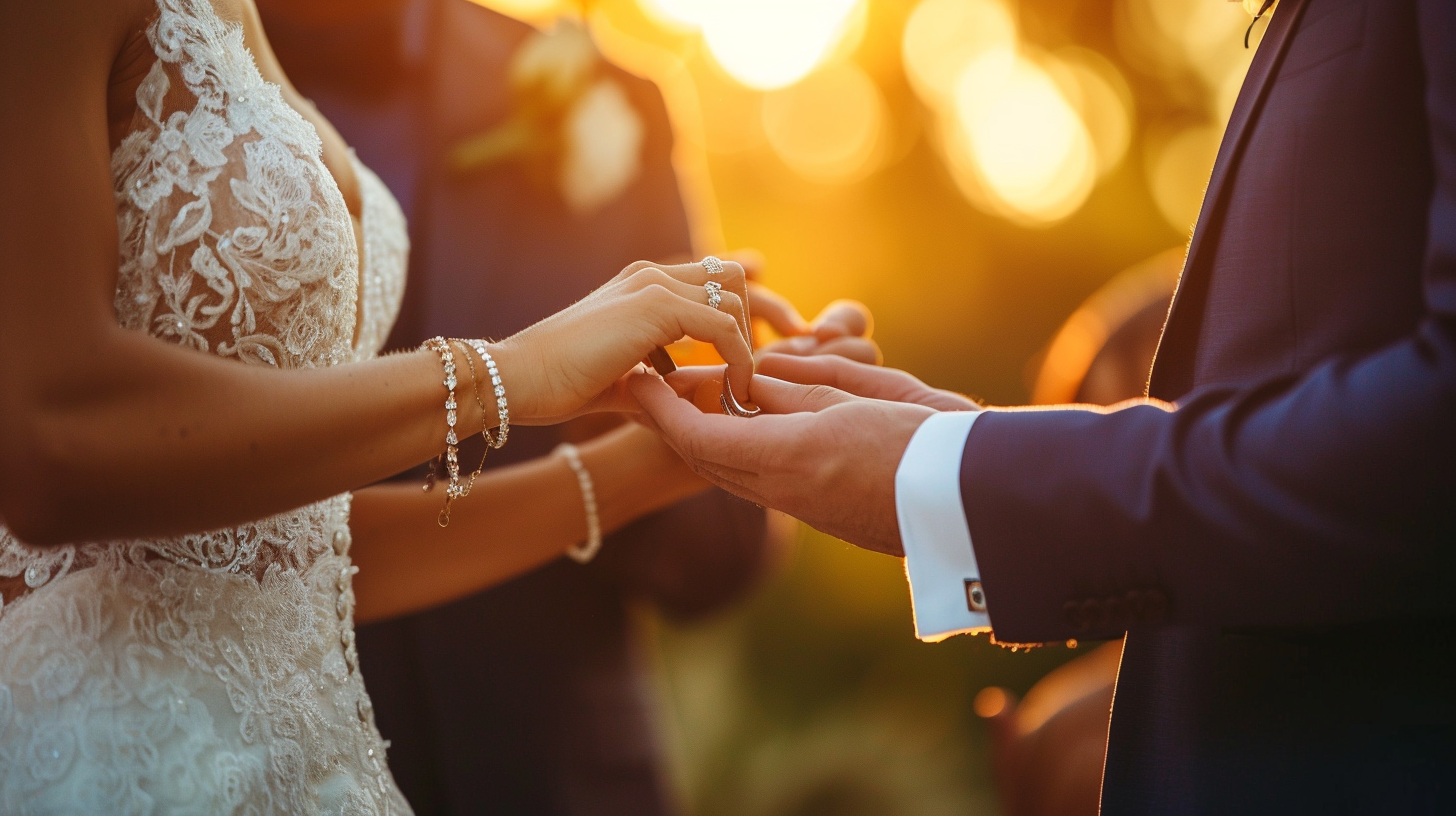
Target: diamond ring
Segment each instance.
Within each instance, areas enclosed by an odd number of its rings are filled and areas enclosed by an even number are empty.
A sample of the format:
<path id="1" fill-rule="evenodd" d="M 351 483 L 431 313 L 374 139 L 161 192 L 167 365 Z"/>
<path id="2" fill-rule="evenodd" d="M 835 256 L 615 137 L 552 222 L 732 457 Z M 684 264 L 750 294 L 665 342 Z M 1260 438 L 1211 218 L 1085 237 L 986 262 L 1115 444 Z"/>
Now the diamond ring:
<path id="1" fill-rule="evenodd" d="M 714 309 L 719 309 L 722 298 L 722 285 L 715 280 L 710 280 L 705 283 L 704 287 L 707 292 L 707 304 Z"/>
<path id="2" fill-rule="evenodd" d="M 704 258 L 701 263 L 708 275 L 715 275 L 722 272 L 724 269 L 722 262 L 717 257 L 709 255 Z"/>

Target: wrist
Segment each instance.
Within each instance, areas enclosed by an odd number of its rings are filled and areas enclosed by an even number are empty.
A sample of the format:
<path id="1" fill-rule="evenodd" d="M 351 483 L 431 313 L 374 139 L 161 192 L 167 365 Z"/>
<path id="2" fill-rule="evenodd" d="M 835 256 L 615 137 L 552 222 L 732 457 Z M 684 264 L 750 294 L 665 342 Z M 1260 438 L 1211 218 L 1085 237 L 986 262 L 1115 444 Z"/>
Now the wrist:
<path id="1" fill-rule="evenodd" d="M 614 530 L 645 512 L 642 506 L 642 498 L 652 492 L 651 475 L 643 472 L 635 466 L 634 458 L 620 441 L 621 434 L 609 433 L 578 446 L 583 464 L 591 474 L 596 488 L 598 508 L 604 530 Z"/>
<path id="2" fill-rule="evenodd" d="M 528 345 L 520 342 L 516 336 L 500 342 L 487 343 L 486 347 L 497 365 L 509 408 L 511 422 L 529 425 L 529 420 L 541 414 L 537 409 L 541 388 L 537 378 L 541 371 L 540 365 L 533 360 Z M 482 383 L 482 398 L 486 400 L 488 414 L 485 418 L 486 427 L 496 427 L 499 421 L 499 411 L 487 375 Z"/>
<path id="3" fill-rule="evenodd" d="M 639 426 L 627 425 L 580 446 L 583 461 L 598 483 L 599 505 L 605 529 L 613 530 L 638 518 L 675 503 L 704 489 L 707 485 L 691 473 L 680 459 L 648 430 Z"/>

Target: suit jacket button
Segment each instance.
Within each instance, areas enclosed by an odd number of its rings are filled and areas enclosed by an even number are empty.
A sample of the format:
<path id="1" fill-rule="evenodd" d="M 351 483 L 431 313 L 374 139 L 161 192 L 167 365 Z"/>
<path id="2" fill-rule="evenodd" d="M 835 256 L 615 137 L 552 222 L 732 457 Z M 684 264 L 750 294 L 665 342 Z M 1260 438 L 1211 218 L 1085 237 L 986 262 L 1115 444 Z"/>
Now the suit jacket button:
<path id="1" fill-rule="evenodd" d="M 969 610 L 976 613 L 985 613 L 987 610 L 983 587 L 981 581 L 969 580 L 965 580 L 965 589 L 968 607 Z"/>
<path id="2" fill-rule="evenodd" d="M 1063 605 L 1064 618 L 1074 632 L 1086 632 L 1090 626 L 1090 622 L 1080 602 L 1076 601 L 1068 601 Z"/>

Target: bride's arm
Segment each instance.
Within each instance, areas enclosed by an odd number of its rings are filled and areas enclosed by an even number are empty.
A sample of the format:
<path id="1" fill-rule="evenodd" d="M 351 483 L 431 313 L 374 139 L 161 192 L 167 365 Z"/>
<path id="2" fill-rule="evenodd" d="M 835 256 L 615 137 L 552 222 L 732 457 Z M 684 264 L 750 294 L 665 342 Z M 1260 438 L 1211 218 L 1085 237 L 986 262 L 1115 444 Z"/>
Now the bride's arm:
<path id="1" fill-rule="evenodd" d="M 112 304 L 118 269 L 118 240 L 109 166 L 106 95 L 110 64 L 125 36 L 136 29 L 144 3 L 101 0 L 0 3 L 0 106 L 8 123 L 0 131 L 0 398 L 0 517 L 18 536 L 38 543 L 207 529 L 266 516 L 387 477 L 439 453 L 445 432 L 440 362 L 432 353 L 420 352 L 316 371 L 282 371 L 238 364 L 179 348 L 117 326 Z M 733 316 L 692 300 L 703 292 L 684 268 L 665 272 L 634 265 L 582 302 L 495 347 L 516 422 L 542 421 L 577 411 L 653 348 L 688 334 L 713 342 L 734 365 L 739 391 L 746 393 L 752 362 Z M 484 423 L 472 400 L 460 399 L 462 433 L 477 433 Z M 724 310 L 738 306 L 736 298 L 724 298 Z"/>
<path id="2" fill-rule="evenodd" d="M 568 548 L 587 539 L 584 501 L 575 474 L 560 456 L 549 456 L 483 473 L 469 496 L 456 502 L 450 526 L 442 529 L 434 522 L 440 507 L 436 490 L 425 494 L 417 484 L 387 484 L 356 491 L 351 516 L 353 543 L 349 554 L 361 570 L 354 580 L 357 620 L 363 622 L 415 612 L 472 594 L 521 574 L 559 557 Z M 578 446 L 582 462 L 592 477 L 603 534 L 607 534 L 640 517 L 669 506 L 708 487 L 652 431 L 631 423 Z"/>

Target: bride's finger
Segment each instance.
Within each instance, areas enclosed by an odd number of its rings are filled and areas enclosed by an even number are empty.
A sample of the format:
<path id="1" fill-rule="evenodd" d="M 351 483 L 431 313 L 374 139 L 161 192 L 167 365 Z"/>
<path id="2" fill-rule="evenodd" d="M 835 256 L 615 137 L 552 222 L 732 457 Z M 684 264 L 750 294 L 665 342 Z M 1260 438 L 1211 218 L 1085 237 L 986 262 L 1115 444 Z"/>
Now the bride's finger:
<path id="1" fill-rule="evenodd" d="M 710 280 L 718 283 L 726 294 L 731 292 L 743 301 L 744 307 L 741 317 L 746 337 L 751 337 L 749 306 L 752 301 L 748 286 L 748 278 L 743 266 L 733 261 L 721 260 L 722 271 L 710 273 L 702 262 L 657 266 L 662 272 L 678 280 L 691 285 L 703 286 Z"/>
<path id="2" fill-rule="evenodd" d="M 659 325 L 662 333 L 655 342 L 665 345 L 686 336 L 712 345 L 727 364 L 727 376 L 735 394 L 742 400 L 747 398 L 754 368 L 752 353 L 734 315 L 679 296 L 664 285 L 654 284 L 632 296 L 642 298 L 643 311 L 657 316 L 663 322 Z"/>
<path id="3" fill-rule="evenodd" d="M 644 270 L 632 279 L 629 285 L 644 287 L 655 285 L 663 286 L 684 299 L 711 306 L 709 293 L 706 284 L 696 285 L 682 281 L 657 268 Z M 737 295 L 725 289 L 719 293 L 719 303 L 715 308 L 734 317 L 742 329 L 747 323 L 748 318 L 743 300 Z M 745 341 L 751 336 L 745 333 Z"/>

